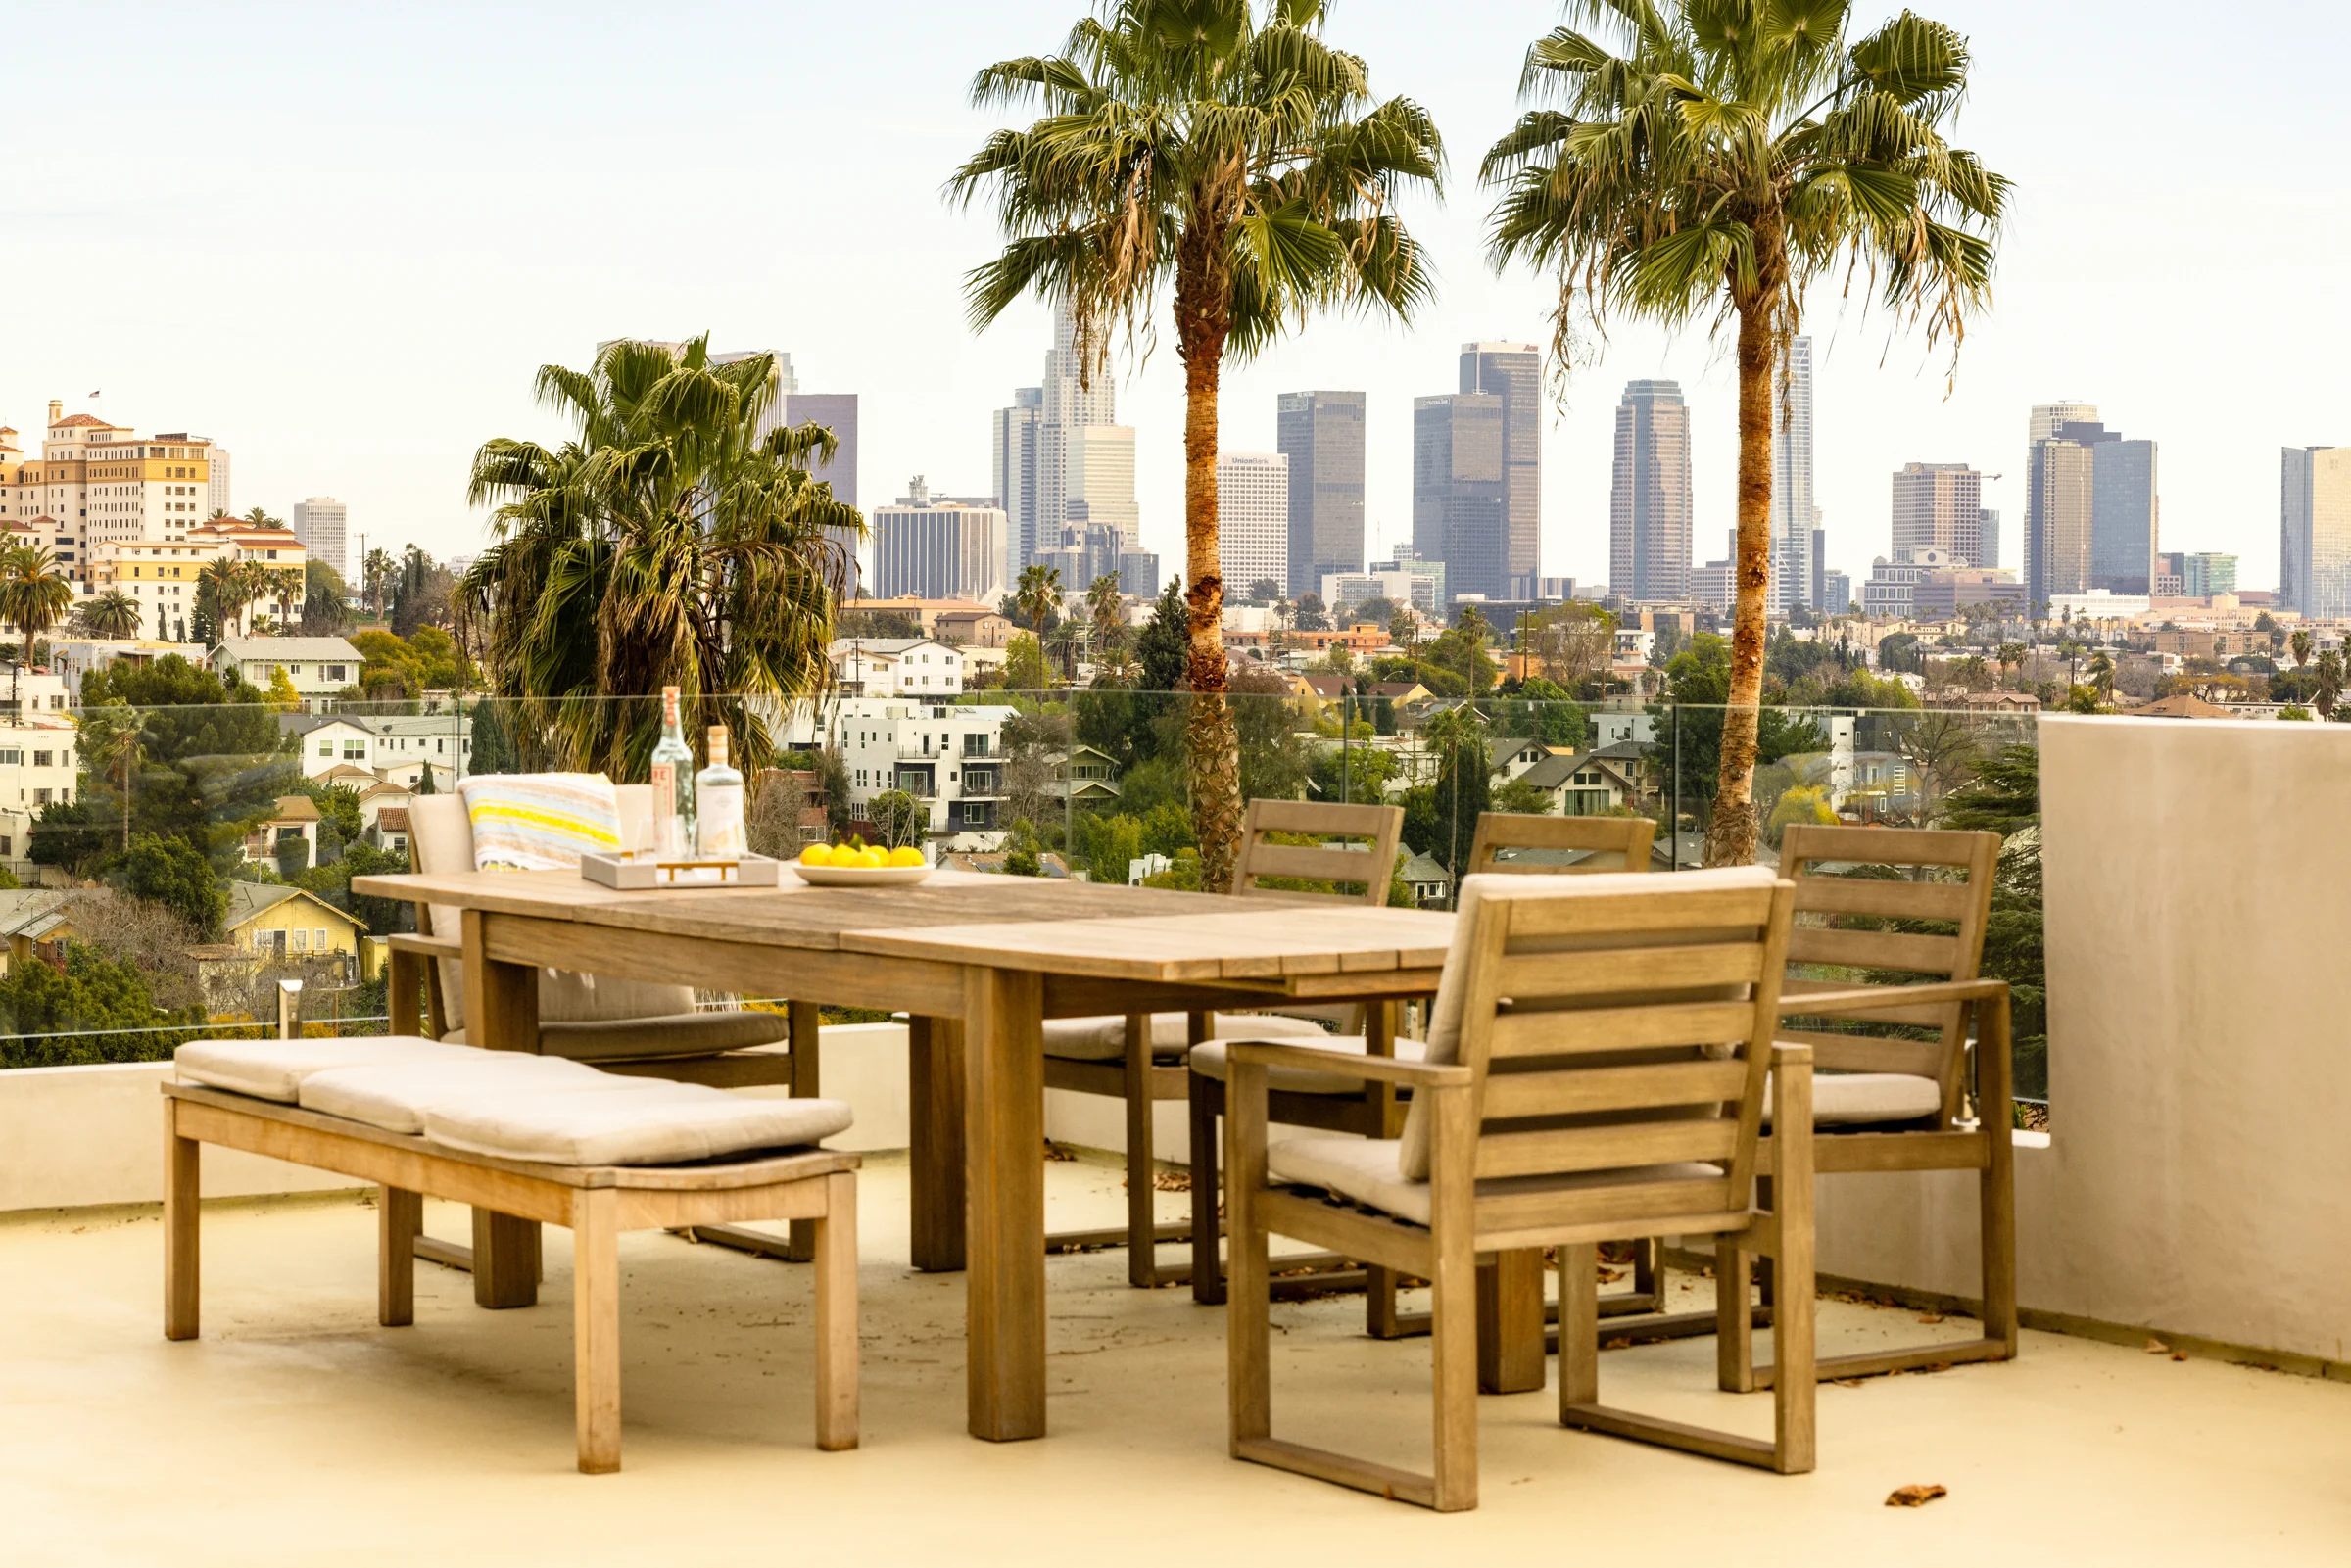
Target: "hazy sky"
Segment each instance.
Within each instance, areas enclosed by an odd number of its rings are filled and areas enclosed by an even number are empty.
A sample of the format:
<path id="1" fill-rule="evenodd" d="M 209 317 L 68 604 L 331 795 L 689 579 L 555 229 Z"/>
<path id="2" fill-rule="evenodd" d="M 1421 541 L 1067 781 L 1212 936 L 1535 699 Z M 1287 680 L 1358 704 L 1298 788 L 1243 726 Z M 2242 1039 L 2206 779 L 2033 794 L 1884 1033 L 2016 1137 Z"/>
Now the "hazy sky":
<path id="1" fill-rule="evenodd" d="M 9 350 L 0 362 L 0 419 L 35 440 L 48 398 L 146 430 L 192 428 L 233 451 L 237 509 L 335 494 L 372 544 L 417 541 L 440 553 L 479 548 L 483 522 L 462 504 L 468 454 L 488 436 L 559 434 L 528 395 L 538 363 L 585 364 L 602 337 L 712 335 L 719 346 L 788 350 L 804 390 L 862 394 L 861 500 L 891 499 L 917 471 L 947 494 L 987 488 L 987 412 L 1037 376 L 1050 332 L 1042 308 L 1019 310 L 978 337 L 963 322 L 959 279 L 995 242 L 988 214 L 948 210 L 939 186 L 992 123 L 965 106 L 977 66 L 1059 45 L 1080 0 L 882 6 L 411 4 L 115 5 L 98 24 L 107 53 L 11 73 Z M 1915 0 L 1973 37 L 1976 84 L 1955 135 L 2018 183 L 1991 314 L 1970 331 L 1949 397 L 1943 355 L 1825 288 L 1809 303 L 1819 360 L 1816 486 L 1835 566 L 1860 574 L 1889 542 L 1889 473 L 1906 460 L 1972 461 L 2003 517 L 2004 562 L 2018 564 L 2028 405 L 2065 398 L 2095 402 L 2109 425 L 2159 441 L 2164 546 L 2240 552 L 2247 587 L 2276 582 L 2279 446 L 2351 443 L 2346 313 L 2334 298 L 2346 248 L 2346 126 L 2322 79 L 2279 70 L 2280 46 L 2322 71 L 2351 44 L 2351 19 L 2332 5 L 2268 4 L 2255 28 L 2169 0 Z M 1338 0 L 1328 36 L 1367 58 L 1377 91 L 1421 99 L 1445 133 L 1453 165 L 1446 199 L 1408 210 L 1440 273 L 1439 299 L 1411 329 L 1332 319 L 1224 378 L 1222 432 L 1229 450 L 1272 450 L 1278 391 L 1363 388 L 1371 396 L 1367 514 L 1375 545 L 1409 534 L 1411 398 L 1454 389 L 1458 346 L 1470 339 L 1547 340 L 1545 284 L 1486 266 L 1477 160 L 1511 121 L 1522 51 L 1559 14 L 1542 0 Z M 1677 376 L 1696 408 L 1697 559 L 1719 557 L 1732 507 L 1733 376 L 1721 346 L 1624 324 L 1545 431 L 1544 572 L 1605 578 L 1611 407 L 1628 378 Z M 1180 371 L 1169 339 L 1145 365 L 1122 365 L 1121 419 L 1137 426 L 1145 541 L 1180 559 Z"/>

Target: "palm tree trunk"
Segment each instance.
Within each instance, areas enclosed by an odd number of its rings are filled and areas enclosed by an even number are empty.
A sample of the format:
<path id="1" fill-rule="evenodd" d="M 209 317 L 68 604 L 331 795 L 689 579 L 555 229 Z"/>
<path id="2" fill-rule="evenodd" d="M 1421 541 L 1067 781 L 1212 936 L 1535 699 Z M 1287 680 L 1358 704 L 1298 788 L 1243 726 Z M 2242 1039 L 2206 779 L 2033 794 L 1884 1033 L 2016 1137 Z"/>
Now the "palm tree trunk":
<path id="1" fill-rule="evenodd" d="M 1176 305 L 1178 350 L 1185 371 L 1185 495 L 1187 643 L 1185 683 L 1189 691 L 1186 736 L 1192 815 L 1201 857 L 1203 890 L 1222 893 L 1228 888 L 1239 846 L 1241 812 L 1237 767 L 1237 738 L 1227 701 L 1228 674 L 1221 625 L 1224 594 L 1221 576 L 1217 475 L 1219 388 L 1222 355 L 1229 328 L 1227 297 L 1221 267 L 1204 259 L 1220 251 L 1187 234 L 1180 250 Z"/>
<path id="2" fill-rule="evenodd" d="M 1737 586 L 1727 703 L 1720 746 L 1717 789 L 1706 836 L 1705 863 L 1709 866 L 1744 865 L 1753 861 L 1758 827 L 1751 790 L 1756 756 L 1766 623 L 1772 474 L 1774 346 L 1767 294 L 1739 303 L 1738 372 Z"/>

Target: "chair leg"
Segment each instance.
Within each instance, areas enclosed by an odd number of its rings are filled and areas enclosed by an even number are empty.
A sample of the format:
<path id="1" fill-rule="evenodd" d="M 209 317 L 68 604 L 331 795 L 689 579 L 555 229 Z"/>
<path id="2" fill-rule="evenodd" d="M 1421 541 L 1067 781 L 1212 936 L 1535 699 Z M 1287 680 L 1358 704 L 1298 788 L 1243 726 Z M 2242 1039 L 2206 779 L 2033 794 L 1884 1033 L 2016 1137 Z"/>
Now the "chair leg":
<path id="1" fill-rule="evenodd" d="M 1482 1393 L 1507 1394 L 1541 1390 L 1546 1374 L 1545 1314 L 1542 1287 L 1543 1268 L 1540 1249 L 1520 1249 L 1497 1253 L 1492 1263 L 1477 1269 L 1478 1350 L 1478 1382 Z"/>
<path id="2" fill-rule="evenodd" d="M 617 1251 L 618 1229 L 618 1189 L 585 1189 L 576 1197 L 574 1213 L 575 1405 L 579 1471 L 588 1474 L 611 1473 L 620 1469 L 620 1321 Z"/>
<path id="3" fill-rule="evenodd" d="M 378 1188 L 379 1265 L 379 1324 L 388 1327 L 413 1324 L 413 1291 L 416 1238 L 422 1233 L 422 1194 L 385 1185 Z"/>
<path id="4" fill-rule="evenodd" d="M 1809 1473 L 1815 1466 L 1816 1327 L 1813 1139 L 1794 1136 L 1785 1139 L 1773 1187 L 1773 1254 L 1778 1291 L 1772 1325 L 1776 1370 L 1773 1391 L 1775 1410 L 1775 1467 L 1782 1474 Z M 1775 1123 L 1793 1130 L 1812 1125 L 1812 1079 L 1808 1062 L 1795 1066 L 1783 1063 L 1774 1075 Z"/>
<path id="5" fill-rule="evenodd" d="M 1566 1425 L 1572 1407 L 1597 1403 L 1599 1357 L 1598 1249 L 1594 1244 L 1570 1244 L 1559 1248 L 1558 1264 L 1559 1309 L 1559 1402 L 1561 1421 Z"/>
<path id="6" fill-rule="evenodd" d="M 1223 1098 L 1221 1082 L 1195 1070 L 1190 1076 L 1187 1098 L 1189 1117 L 1191 1239 L 1191 1292 L 1196 1304 L 1215 1306 L 1226 1302 L 1226 1291 L 1218 1242 L 1220 1228 L 1218 1214 L 1220 1159 L 1217 1144 Z"/>
<path id="7" fill-rule="evenodd" d="M 1262 1086 L 1254 1096 L 1241 1093 L 1244 1079 L 1261 1069 L 1228 1067 L 1234 1077 L 1227 1090 L 1224 1122 L 1224 1161 L 1229 1250 L 1226 1319 L 1228 1350 L 1229 1442 L 1231 1456 L 1241 1459 L 1245 1446 L 1263 1443 L 1271 1438 L 1269 1238 L 1255 1200 L 1265 1180 L 1266 1126 Z"/>
<path id="8" fill-rule="evenodd" d="M 2002 1344 L 2006 1357 L 2013 1358 L 2019 1351 L 2015 1203 L 2015 1170 L 2010 1016 L 2005 996 L 1978 1009 L 1978 1069 L 1981 1125 L 1989 1143 L 1985 1169 L 1979 1178 L 1984 1337 Z"/>
<path id="9" fill-rule="evenodd" d="M 1432 1506 L 1439 1511 L 1467 1510 L 1477 1505 L 1478 1289 L 1469 1202 L 1469 1146 L 1473 1133 L 1467 1094 L 1435 1095 L 1437 1191 L 1432 1236 L 1436 1247 L 1431 1281 L 1434 1403 Z"/>
<path id="10" fill-rule="evenodd" d="M 1750 1273 L 1752 1254 L 1740 1246 L 1738 1238 L 1728 1235 L 1717 1238 L 1715 1253 L 1716 1335 L 1717 1339 L 1718 1386 L 1725 1392 L 1746 1393 L 1754 1390 L 1753 1321 L 1749 1299 Z"/>
<path id="11" fill-rule="evenodd" d="M 787 1003 L 792 1098 L 816 1098 L 820 1096 L 820 1061 L 821 1009 L 817 1003 L 793 1000 Z M 814 1259 L 819 1244 L 813 1221 L 792 1221 L 788 1226 L 787 1261 L 805 1262 Z"/>
<path id="12" fill-rule="evenodd" d="M 1151 1073 L 1151 1019 L 1146 1015 L 1130 1015 L 1126 1018 L 1125 1087 L 1128 1239 L 1129 1284 L 1138 1289 L 1154 1289 L 1159 1282 L 1156 1246 L 1154 1126 Z"/>
<path id="13" fill-rule="evenodd" d="M 818 1449 L 833 1451 L 856 1449 L 859 1441 L 858 1253 L 855 1174 L 844 1171 L 826 1176 L 826 1216 L 811 1223 L 815 1245 L 816 1431 Z"/>
<path id="14" fill-rule="evenodd" d="M 201 1142 L 177 1134 L 177 1100 L 164 1100 L 166 1129 L 165 1189 L 165 1335 L 168 1341 L 194 1340 L 200 1333 L 200 1230 Z"/>

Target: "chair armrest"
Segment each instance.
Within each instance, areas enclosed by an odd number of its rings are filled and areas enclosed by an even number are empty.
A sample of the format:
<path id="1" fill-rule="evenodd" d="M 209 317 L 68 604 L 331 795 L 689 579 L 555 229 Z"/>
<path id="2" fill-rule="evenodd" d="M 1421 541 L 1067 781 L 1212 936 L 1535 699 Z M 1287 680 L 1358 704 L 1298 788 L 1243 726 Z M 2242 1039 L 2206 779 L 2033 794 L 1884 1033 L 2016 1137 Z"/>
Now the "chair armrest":
<path id="1" fill-rule="evenodd" d="M 1236 1040 L 1227 1043 L 1228 1061 L 1234 1065 L 1273 1067 L 1282 1066 L 1376 1081 L 1436 1089 L 1469 1086 L 1473 1075 L 1467 1067 L 1335 1052 L 1309 1046 Z"/>
<path id="2" fill-rule="evenodd" d="M 1901 985 L 1865 986 L 1781 995 L 1778 1011 L 1782 1017 L 1827 1012 L 1846 1013 L 1863 1012 L 1878 1008 L 1903 1007 L 1949 1002 L 1988 1000 L 2007 995 L 2008 983 L 1995 978 L 1959 981 L 1943 981 Z"/>
<path id="3" fill-rule="evenodd" d="M 456 939 L 416 933 L 394 933 L 387 938 L 390 950 L 459 961 L 462 957 L 462 943 Z"/>

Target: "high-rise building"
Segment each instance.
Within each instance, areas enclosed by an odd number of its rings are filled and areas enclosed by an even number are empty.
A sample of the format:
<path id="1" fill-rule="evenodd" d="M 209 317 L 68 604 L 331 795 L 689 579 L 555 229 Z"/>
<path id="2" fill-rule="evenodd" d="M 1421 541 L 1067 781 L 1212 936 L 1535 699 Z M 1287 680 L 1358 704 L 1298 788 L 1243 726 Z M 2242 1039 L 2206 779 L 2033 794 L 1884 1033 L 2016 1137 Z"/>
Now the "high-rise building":
<path id="1" fill-rule="evenodd" d="M 1813 346 L 1810 336 L 1796 336 L 1789 341 L 1782 375 L 1774 378 L 1771 389 L 1774 414 L 1773 484 L 1770 523 L 1770 573 L 1766 613 L 1780 618 L 1819 601 L 1812 543 L 1819 516 L 1814 501 Z"/>
<path id="2" fill-rule="evenodd" d="M 347 546 L 347 504 L 331 497 L 310 497 L 292 508 L 292 529 L 305 547 L 309 559 L 323 561 L 340 575 L 347 575 L 349 570 Z"/>
<path id="3" fill-rule="evenodd" d="M 933 498 L 922 475 L 910 480 L 908 496 L 872 509 L 876 596 L 974 600 L 994 604 L 1009 589 L 1004 575 L 1006 516 L 990 498 Z"/>
<path id="4" fill-rule="evenodd" d="M 209 473 L 206 517 L 233 512 L 230 452 L 215 444 L 209 448 Z"/>
<path id="5" fill-rule="evenodd" d="M 1611 498 L 1610 590 L 1625 602 L 1675 601 L 1689 596 L 1694 526 L 1689 413 L 1677 382 L 1666 380 L 1630 381 L 1617 407 Z"/>
<path id="6" fill-rule="evenodd" d="M 1978 534 L 1978 557 L 1975 562 L 1977 566 L 1990 569 L 2000 568 L 1999 511 L 1995 508 L 1982 508 L 1979 513 Z"/>
<path id="7" fill-rule="evenodd" d="M 2154 441 L 2123 439 L 2117 434 L 2092 446 L 2093 492 L 2090 586 L 2127 596 L 2152 594 L 2159 536 L 2157 450 Z"/>
<path id="8" fill-rule="evenodd" d="M 1727 616 L 1735 610 L 1737 587 L 1737 530 L 1726 530 L 1726 557 L 1695 565 L 1690 568 L 1688 597 L 1692 602 L 1709 607 Z"/>
<path id="9" fill-rule="evenodd" d="M 1396 547 L 1391 559 L 1367 562 L 1368 574 L 1402 574 L 1417 580 L 1408 595 L 1389 594 L 1398 604 L 1408 604 L 1418 611 L 1443 616 L 1450 602 L 1445 562 L 1440 558 L 1423 557 L 1413 546 Z M 1426 583 L 1424 590 L 1417 583 Z"/>
<path id="10" fill-rule="evenodd" d="M 2351 617 L 2351 448 L 2281 448 L 2281 562 L 2279 599 L 2283 605 L 2313 619 Z"/>
<path id="11" fill-rule="evenodd" d="M 1037 552 L 1039 537 L 1039 446 L 1042 418 L 1042 387 L 1015 389 L 1013 404 L 994 411 L 991 421 L 991 472 L 994 495 L 1007 516 L 1005 581 L 1017 583 L 1020 572 Z"/>
<path id="12" fill-rule="evenodd" d="M 1087 428 L 1116 426 L 1115 386 L 1105 343 L 1096 342 L 1081 353 L 1074 315 L 1066 308 L 1056 312 L 1054 345 L 1047 356 L 1040 392 L 1037 528 L 1041 538 L 1058 538 L 1060 529 L 1073 521 L 1067 504 L 1078 493 L 1073 481 L 1074 446 L 1084 439 L 1076 433 Z"/>
<path id="13" fill-rule="evenodd" d="M 1892 560 L 1906 564 L 1919 550 L 1934 548 L 1958 565 L 1977 565 L 1982 517 L 1980 473 L 1967 464 L 1910 462 L 1893 476 L 1892 530 Z"/>
<path id="14" fill-rule="evenodd" d="M 2237 580 L 2237 556 L 2227 553 L 2201 552 L 2183 554 L 2181 559 L 2182 592 L 2183 595 L 2201 598 L 2236 593 Z"/>
<path id="15" fill-rule="evenodd" d="M 1317 590 L 1326 575 L 1361 572 L 1365 549 L 1366 394 L 1359 392 L 1317 391 L 1281 394 L 1277 403 L 1277 450 L 1289 462 L 1288 527 L 1289 594 L 1294 597 Z"/>
<path id="16" fill-rule="evenodd" d="M 810 478 L 830 485 L 833 499 L 851 506 L 858 506 L 858 430 L 859 403 L 857 394 L 806 394 L 789 391 L 783 394 L 783 419 L 793 427 L 813 422 L 832 431 L 838 445 L 833 458 L 811 464 Z M 842 532 L 838 539 L 849 567 L 844 596 L 853 597 L 862 594 L 860 570 L 855 553 L 858 543 L 855 536 Z"/>
<path id="17" fill-rule="evenodd" d="M 1239 598 L 1265 580 L 1285 594 L 1289 580 L 1289 529 L 1290 459 L 1278 453 L 1221 452 L 1216 462 L 1220 569 L 1227 597 Z"/>
<path id="18" fill-rule="evenodd" d="M 16 447 L 14 431 L 0 427 L 0 528 L 26 533 L 31 542 L 50 549 L 66 577 L 84 583 L 91 581 L 94 552 L 98 545 L 139 540 L 179 541 L 211 513 L 210 441 L 181 432 L 143 437 L 92 414 L 64 415 L 62 401 L 52 400 L 39 458 L 24 459 Z"/>
<path id="19" fill-rule="evenodd" d="M 1105 424 L 1080 427 L 1065 433 L 1066 470 L 1064 489 L 1065 526 L 1080 524 L 1116 529 L 1121 550 L 1139 546 L 1139 515 L 1135 498 L 1135 430 L 1131 427 Z"/>
<path id="20" fill-rule="evenodd" d="M 2110 436 L 2098 422 L 2096 406 L 2080 402 L 2033 406 L 2030 417 L 2027 501 L 2024 547 L 2029 613 L 2037 613 L 2056 594 L 2085 593 L 2090 585 L 2094 480 L 2092 448 Z"/>
<path id="21" fill-rule="evenodd" d="M 1824 586 L 1822 607 L 1825 614 L 1842 614 L 1847 612 L 1853 603 L 1851 577 L 1847 573 L 1833 570 L 1823 572 Z"/>
<path id="22" fill-rule="evenodd" d="M 1415 398 L 1414 407 L 1414 552 L 1420 558 L 1444 562 L 1451 594 L 1501 597 L 1505 579 L 1503 468 L 1504 419 L 1502 399 L 1495 394 L 1467 393 Z"/>
<path id="23" fill-rule="evenodd" d="M 1501 404 L 1501 534 L 1495 552 L 1498 563 L 1485 587 L 1457 586 L 1456 593 L 1482 593 L 1491 597 L 1524 601 L 1534 599 L 1540 571 L 1541 501 L 1542 351 L 1534 344 L 1473 343 L 1463 346 L 1460 362 L 1459 392 L 1497 397 Z"/>

